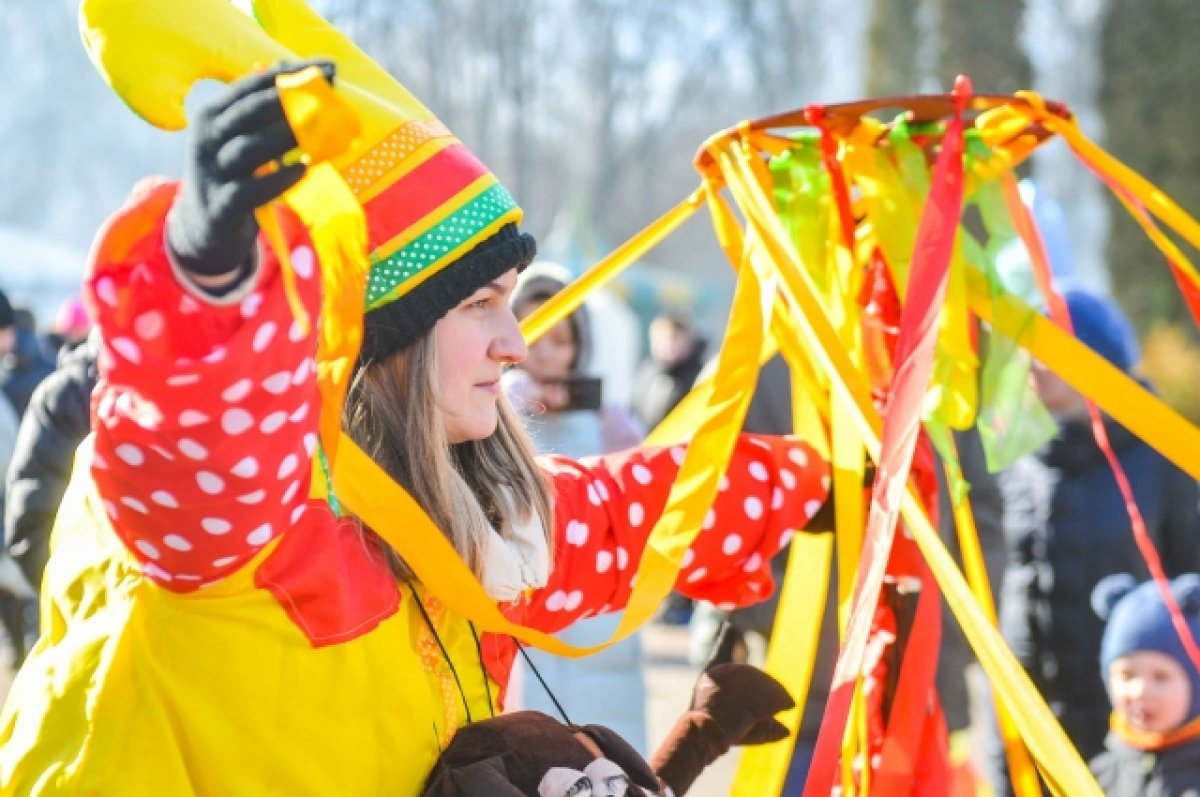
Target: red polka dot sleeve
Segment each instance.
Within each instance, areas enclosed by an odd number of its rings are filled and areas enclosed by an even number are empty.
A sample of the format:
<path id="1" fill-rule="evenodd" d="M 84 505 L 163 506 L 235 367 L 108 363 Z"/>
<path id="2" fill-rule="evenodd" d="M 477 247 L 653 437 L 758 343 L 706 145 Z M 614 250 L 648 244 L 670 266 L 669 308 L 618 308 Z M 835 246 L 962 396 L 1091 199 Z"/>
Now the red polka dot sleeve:
<path id="1" fill-rule="evenodd" d="M 310 473 L 309 457 L 316 444 L 315 335 L 301 333 L 289 310 L 279 266 L 266 247 L 261 247 L 257 273 L 230 296 L 213 300 L 185 283 L 163 251 L 163 223 L 176 191 L 174 185 L 158 185 L 118 213 L 100 233 L 85 288 L 102 332 L 101 379 L 93 395 L 94 459 L 91 472 L 114 530 L 151 579 L 174 591 L 188 592 L 234 571 L 304 514 Z M 302 300 L 313 320 L 318 318 L 320 292 L 313 253 L 301 224 L 290 216 L 284 225 Z"/>
<path id="2" fill-rule="evenodd" d="M 664 507 L 685 451 L 681 447 L 634 450 L 577 462 L 556 456 L 542 459 L 555 493 L 555 561 L 547 586 L 526 600 L 506 609 L 512 619 L 553 632 L 582 617 L 625 607 L 645 542 Z M 774 586 L 769 561 L 819 510 L 829 494 L 829 466 L 807 444 L 794 437 L 741 436 L 725 476 L 721 479 L 718 497 L 703 522 L 701 532 L 685 555 L 676 587 L 685 594 L 730 608 L 754 603 L 768 597 Z"/>

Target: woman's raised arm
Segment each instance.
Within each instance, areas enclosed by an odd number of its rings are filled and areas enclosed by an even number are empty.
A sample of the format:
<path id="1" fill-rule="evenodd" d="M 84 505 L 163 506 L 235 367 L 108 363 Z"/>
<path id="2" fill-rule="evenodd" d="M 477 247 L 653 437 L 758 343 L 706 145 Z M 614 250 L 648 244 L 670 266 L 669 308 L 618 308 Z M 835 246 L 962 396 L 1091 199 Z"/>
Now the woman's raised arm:
<path id="1" fill-rule="evenodd" d="M 101 378 L 93 397 L 94 455 L 90 468 L 113 529 L 150 578 L 173 591 L 189 592 L 236 570 L 304 513 L 318 414 L 314 332 L 305 333 L 290 312 L 279 264 L 265 245 L 255 246 L 254 207 L 271 200 L 301 177 L 304 167 L 262 168 L 296 145 L 281 111 L 271 72 L 240 80 L 198 114 L 193 123 L 193 143 L 182 185 L 160 184 L 145 188 L 102 229 L 93 254 L 86 289 L 102 331 Z M 299 221 L 279 207 L 302 302 L 311 320 L 319 317 L 320 289 L 313 249 Z"/>

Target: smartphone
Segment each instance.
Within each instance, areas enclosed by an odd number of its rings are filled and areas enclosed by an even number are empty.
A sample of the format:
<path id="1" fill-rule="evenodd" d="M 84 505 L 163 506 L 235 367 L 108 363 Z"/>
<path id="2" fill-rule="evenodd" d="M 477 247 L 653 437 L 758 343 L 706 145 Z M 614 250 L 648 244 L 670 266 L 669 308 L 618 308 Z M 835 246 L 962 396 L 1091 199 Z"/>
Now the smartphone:
<path id="1" fill-rule="evenodd" d="M 601 409 L 602 399 L 602 379 L 598 377 L 586 376 L 579 376 L 566 379 L 562 383 L 567 390 L 568 400 L 564 410 L 588 410 L 595 411 Z"/>

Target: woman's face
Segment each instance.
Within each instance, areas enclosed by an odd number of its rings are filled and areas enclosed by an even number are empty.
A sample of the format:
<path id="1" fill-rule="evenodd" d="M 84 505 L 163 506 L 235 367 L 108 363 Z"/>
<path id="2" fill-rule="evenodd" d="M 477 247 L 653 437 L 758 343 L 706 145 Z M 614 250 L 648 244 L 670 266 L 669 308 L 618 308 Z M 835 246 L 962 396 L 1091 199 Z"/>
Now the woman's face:
<path id="1" fill-rule="evenodd" d="M 1191 684 L 1186 672 L 1175 659 L 1156 651 L 1142 650 L 1115 659 L 1109 666 L 1109 683 L 1111 700 L 1115 709 L 1123 715 L 1129 726 L 1135 730 L 1156 733 L 1166 733 L 1182 725 L 1187 718 L 1191 700 Z"/>
<path id="2" fill-rule="evenodd" d="M 453 444 L 486 438 L 496 430 L 498 420 L 496 403 L 501 394 L 500 378 L 503 365 L 522 361 L 528 353 L 515 316 L 509 306 L 509 297 L 515 285 L 517 273 L 512 269 L 478 290 L 436 323 L 433 331 L 437 363 L 437 401 L 449 443 Z"/>
<path id="3" fill-rule="evenodd" d="M 570 369 L 577 352 L 576 344 L 569 319 L 563 318 L 528 347 L 528 355 L 522 365 L 523 369 L 538 382 L 550 382 L 567 379 L 570 375 Z M 541 304 L 536 302 L 526 302 L 516 308 L 517 318 L 524 319 Z"/>

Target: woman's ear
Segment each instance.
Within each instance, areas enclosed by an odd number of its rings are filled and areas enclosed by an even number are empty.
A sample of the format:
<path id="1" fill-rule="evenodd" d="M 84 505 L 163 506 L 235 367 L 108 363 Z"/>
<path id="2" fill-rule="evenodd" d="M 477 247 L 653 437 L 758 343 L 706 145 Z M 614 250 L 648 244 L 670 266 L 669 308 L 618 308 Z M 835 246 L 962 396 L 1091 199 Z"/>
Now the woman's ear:
<path id="1" fill-rule="evenodd" d="M 1092 591 L 1091 598 L 1091 603 L 1093 610 L 1100 619 L 1107 621 L 1113 609 L 1118 602 L 1136 587 L 1136 581 L 1133 576 L 1127 573 L 1120 573 L 1107 576 L 1100 580 Z"/>

